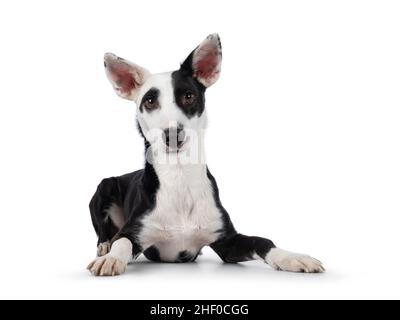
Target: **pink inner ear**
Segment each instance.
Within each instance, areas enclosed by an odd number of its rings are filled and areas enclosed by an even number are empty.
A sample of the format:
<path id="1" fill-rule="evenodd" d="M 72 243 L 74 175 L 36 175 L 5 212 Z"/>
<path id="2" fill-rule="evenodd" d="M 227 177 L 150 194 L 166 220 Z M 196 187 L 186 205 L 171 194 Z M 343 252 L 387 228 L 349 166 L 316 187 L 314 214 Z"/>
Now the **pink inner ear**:
<path id="1" fill-rule="evenodd" d="M 214 76 L 216 72 L 218 72 L 217 68 L 219 63 L 219 53 L 217 49 L 213 46 L 208 45 L 201 48 L 197 54 L 197 60 L 196 57 L 193 65 L 194 69 L 194 76 L 203 78 L 208 79 Z"/>
<path id="2" fill-rule="evenodd" d="M 128 66 L 127 66 L 122 63 L 116 63 L 109 66 L 109 70 L 113 80 L 117 85 L 121 93 L 128 94 L 136 87 L 136 83 L 135 83 L 133 75 L 129 72 L 129 70 Z"/>

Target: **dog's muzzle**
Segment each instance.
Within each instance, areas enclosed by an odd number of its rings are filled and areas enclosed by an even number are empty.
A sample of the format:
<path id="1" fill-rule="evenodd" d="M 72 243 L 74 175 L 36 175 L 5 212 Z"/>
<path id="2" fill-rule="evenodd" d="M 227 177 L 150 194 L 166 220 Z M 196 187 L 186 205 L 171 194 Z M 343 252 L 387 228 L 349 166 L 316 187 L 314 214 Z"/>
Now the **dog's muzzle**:
<path id="1" fill-rule="evenodd" d="M 186 135 L 184 130 L 183 127 L 179 126 L 177 127 L 172 127 L 164 130 L 163 135 L 163 141 L 167 147 L 171 150 L 176 150 L 182 147 L 185 141 Z"/>

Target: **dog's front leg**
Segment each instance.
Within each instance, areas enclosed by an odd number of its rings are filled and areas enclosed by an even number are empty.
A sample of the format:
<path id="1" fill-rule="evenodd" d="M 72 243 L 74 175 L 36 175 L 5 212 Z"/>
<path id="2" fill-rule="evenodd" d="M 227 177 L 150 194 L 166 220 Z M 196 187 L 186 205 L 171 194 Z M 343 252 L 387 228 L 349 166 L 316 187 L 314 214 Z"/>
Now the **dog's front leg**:
<path id="1" fill-rule="evenodd" d="M 122 274 L 125 270 L 127 265 L 133 254 L 133 253 L 137 251 L 137 245 L 132 243 L 129 239 L 125 237 L 121 237 L 113 242 L 111 248 L 110 252 L 103 256 L 97 258 L 89 264 L 87 268 L 93 275 L 98 276 L 113 276 Z"/>
<path id="2" fill-rule="evenodd" d="M 277 270 L 296 272 L 319 273 L 325 271 L 320 261 L 307 255 L 299 254 L 280 249 L 275 246 L 272 241 L 264 238 L 247 236 L 237 233 L 233 233 L 223 237 L 211 245 L 211 247 L 221 258 L 224 262 L 233 263 L 259 259 L 261 259 L 272 267 Z"/>

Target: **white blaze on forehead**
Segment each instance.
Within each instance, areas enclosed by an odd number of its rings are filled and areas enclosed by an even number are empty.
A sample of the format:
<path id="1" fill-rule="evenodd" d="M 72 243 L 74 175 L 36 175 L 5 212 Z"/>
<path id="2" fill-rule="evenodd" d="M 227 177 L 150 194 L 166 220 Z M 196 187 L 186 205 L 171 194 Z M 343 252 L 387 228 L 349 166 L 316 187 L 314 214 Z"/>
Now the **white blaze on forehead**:
<path id="1" fill-rule="evenodd" d="M 147 78 L 146 82 L 143 84 L 138 95 L 136 102 L 139 106 L 141 101 L 143 97 L 150 89 L 154 88 L 160 91 L 160 93 L 164 94 L 165 96 L 169 96 L 173 98 L 172 76 L 172 72 L 165 72 L 167 73 L 163 73 L 153 74 Z"/>
<path id="2" fill-rule="evenodd" d="M 169 127 L 170 122 L 177 119 L 179 110 L 175 103 L 172 81 L 171 72 L 166 73 L 155 74 L 149 77 L 148 79 L 142 87 L 137 102 L 137 109 L 139 122 L 141 126 L 145 131 L 156 128 L 164 129 Z M 148 112 L 145 109 L 141 112 L 139 108 L 142 100 L 146 93 L 152 89 L 156 89 L 159 93 L 158 98 L 159 108 Z"/>

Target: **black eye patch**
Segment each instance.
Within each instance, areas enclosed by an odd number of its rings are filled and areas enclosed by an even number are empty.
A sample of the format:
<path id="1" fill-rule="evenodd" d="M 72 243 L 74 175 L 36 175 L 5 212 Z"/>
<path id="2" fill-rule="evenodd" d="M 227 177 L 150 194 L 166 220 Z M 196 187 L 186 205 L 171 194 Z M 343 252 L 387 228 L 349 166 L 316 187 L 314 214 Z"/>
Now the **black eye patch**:
<path id="1" fill-rule="evenodd" d="M 160 107 L 159 104 L 158 100 L 160 92 L 157 88 L 152 88 L 146 92 L 141 101 L 139 108 L 140 112 L 143 112 L 144 109 L 149 112 Z"/>
<path id="2" fill-rule="evenodd" d="M 205 87 L 194 78 L 187 72 L 181 68 L 181 69 L 172 73 L 172 81 L 175 101 L 178 106 L 187 117 L 190 118 L 196 115 L 200 116 L 204 112 L 205 99 L 204 95 L 205 91 Z M 194 96 L 193 103 L 184 103 L 185 99 L 182 98 L 188 94 L 190 94 Z"/>

